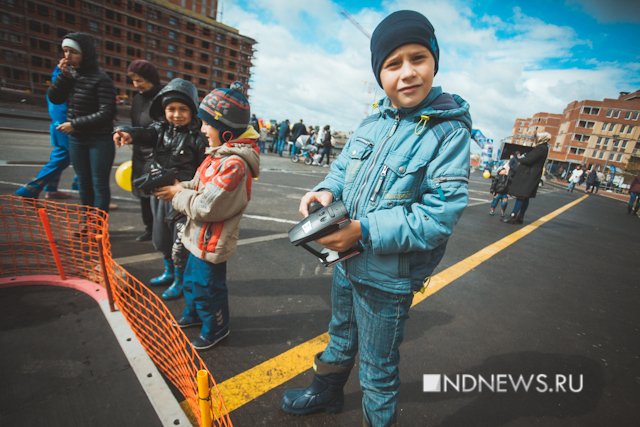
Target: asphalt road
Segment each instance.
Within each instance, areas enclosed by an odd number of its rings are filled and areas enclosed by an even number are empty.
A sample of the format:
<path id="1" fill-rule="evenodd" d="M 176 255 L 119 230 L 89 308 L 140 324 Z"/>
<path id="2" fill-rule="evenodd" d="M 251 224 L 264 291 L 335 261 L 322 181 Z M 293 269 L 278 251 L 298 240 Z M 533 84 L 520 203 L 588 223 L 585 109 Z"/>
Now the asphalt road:
<path id="1" fill-rule="evenodd" d="M 604 425 L 635 426 L 640 416 L 640 284 L 636 262 L 640 259 L 640 218 L 626 215 L 625 203 L 600 196 L 584 197 L 552 187 L 544 188 L 531 203 L 524 226 L 534 224 L 525 236 L 522 226 L 507 225 L 488 215 L 489 182 L 475 172 L 470 183 L 471 201 L 454 233 L 438 272 L 459 271 L 460 275 L 412 309 L 402 350 L 399 425 L 416 426 L 599 426 Z M 241 225 L 239 250 L 228 266 L 231 313 L 231 336 L 222 343 L 202 356 L 219 384 L 237 384 L 237 376 L 326 332 L 330 311 L 330 270 L 321 267 L 311 255 L 290 245 L 283 236 L 298 218 L 298 199 L 325 175 L 328 169 L 299 165 L 273 155 L 264 155 L 261 178 L 255 183 L 253 198 Z M 346 406 L 341 414 L 291 418 L 278 410 L 280 397 L 286 387 L 306 386 L 312 377 L 309 370 L 249 401 L 233 400 L 231 415 L 235 425 L 346 426 L 361 425 L 361 395 L 355 371 L 346 387 Z M 113 256 L 144 282 L 161 270 L 161 261 L 150 244 L 133 241 L 142 230 L 137 201 L 113 184 L 114 201 L 120 206 L 109 215 Z M 44 134 L 0 131 L 0 193 L 10 193 L 34 175 L 48 156 L 48 136 Z M 528 390 L 494 386 L 494 391 L 472 387 L 473 380 L 542 376 L 548 380 L 565 379 L 564 389 L 537 391 L 535 381 Z M 465 376 L 469 391 L 423 392 L 424 374 L 441 374 L 452 380 Z M 469 268 L 470 257 L 502 239 L 503 250 L 486 252 Z M 573 207 L 542 222 L 533 222 L 573 202 Z M 64 173 L 61 188 L 69 188 L 73 172 Z M 168 303 L 174 315 L 180 312 L 182 305 L 180 301 Z M 116 163 L 130 158 L 127 149 L 119 150 Z M 146 254 L 145 260 L 131 257 Z"/>

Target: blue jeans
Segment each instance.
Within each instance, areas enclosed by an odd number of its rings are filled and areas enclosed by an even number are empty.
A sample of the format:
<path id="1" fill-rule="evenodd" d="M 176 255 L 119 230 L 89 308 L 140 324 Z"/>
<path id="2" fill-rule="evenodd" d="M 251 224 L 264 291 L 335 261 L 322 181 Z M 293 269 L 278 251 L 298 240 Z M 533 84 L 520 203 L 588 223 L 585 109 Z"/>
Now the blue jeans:
<path id="1" fill-rule="evenodd" d="M 524 215 L 528 207 L 529 203 L 529 198 L 517 198 L 512 212 L 511 215 L 519 216 L 524 217 Z"/>
<path id="2" fill-rule="evenodd" d="M 404 336 L 404 327 L 413 298 L 412 294 L 390 294 L 366 284 L 356 282 L 346 277 L 341 266 L 334 269 L 332 288 L 332 314 L 329 326 L 330 341 L 320 358 L 323 362 L 342 365 L 351 365 L 360 351 L 360 367 L 359 378 L 363 393 L 362 403 L 364 414 L 372 426 L 387 426 L 395 421 L 400 378 L 399 373 L 399 348 Z"/>
<path id="3" fill-rule="evenodd" d="M 491 209 L 495 209 L 499 202 L 501 205 L 501 209 L 503 212 L 506 211 L 508 203 L 508 195 L 506 194 L 496 194 L 493 199 L 491 203 Z"/>
<path id="4" fill-rule="evenodd" d="M 188 257 L 183 279 L 185 306 L 182 316 L 189 320 L 202 320 L 200 335 L 209 340 L 213 340 L 218 336 L 225 332 L 228 327 L 229 319 L 228 292 L 226 284 L 226 262 L 215 264 L 202 260 L 190 253 Z"/>
<path id="5" fill-rule="evenodd" d="M 640 202 L 640 193 L 636 192 L 630 192 L 630 198 L 628 204 L 629 208 L 635 212 L 637 212 L 639 208 Z"/>
<path id="6" fill-rule="evenodd" d="M 107 212 L 109 211 L 110 195 L 109 179 L 115 155 L 115 146 L 110 135 L 100 135 L 78 138 L 72 135 L 69 138 L 69 151 L 71 162 L 78 177 L 79 193 L 82 204 L 99 208 Z"/>
<path id="7" fill-rule="evenodd" d="M 283 151 L 286 144 L 286 137 L 278 137 L 276 149 L 278 154 L 281 156 Z"/>
<path id="8" fill-rule="evenodd" d="M 572 192 L 573 192 L 574 188 L 575 188 L 576 184 L 575 182 L 570 182 L 567 188 L 567 191 Z"/>
<path id="9" fill-rule="evenodd" d="M 68 147 L 68 136 L 57 130 L 54 124 L 50 124 L 50 140 L 53 148 L 51 152 L 49 162 L 45 164 L 36 177 L 36 181 L 46 182 L 46 187 L 43 189 L 48 192 L 53 192 L 57 191 L 60 178 L 63 171 L 69 166 L 70 162 Z"/>

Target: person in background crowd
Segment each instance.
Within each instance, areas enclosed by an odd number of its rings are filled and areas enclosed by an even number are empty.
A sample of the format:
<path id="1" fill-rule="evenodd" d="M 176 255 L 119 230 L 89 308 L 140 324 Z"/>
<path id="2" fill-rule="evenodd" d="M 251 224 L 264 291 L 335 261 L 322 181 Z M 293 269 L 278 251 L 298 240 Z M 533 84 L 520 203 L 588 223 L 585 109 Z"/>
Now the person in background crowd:
<path id="1" fill-rule="evenodd" d="M 152 101 L 155 96 L 162 88 L 159 75 L 155 66 L 146 60 L 135 60 L 128 66 L 128 76 L 131 80 L 134 87 L 138 92 L 133 97 L 131 111 L 131 123 L 133 127 L 148 127 L 153 121 L 149 112 Z M 149 171 L 149 165 L 153 160 L 153 147 L 139 145 L 133 145 L 132 160 L 132 181 Z M 132 193 L 139 198 L 143 223 L 145 227 L 144 233 L 138 236 L 136 241 L 148 241 L 152 239 L 153 218 L 150 199 L 149 195 L 145 194 L 132 185 Z"/>
<path id="2" fill-rule="evenodd" d="M 331 136 L 330 125 L 325 125 L 323 129 L 322 138 L 320 142 L 322 144 L 322 148 L 321 155 L 318 161 L 319 164 L 321 164 L 326 154 L 326 163 L 325 167 L 329 167 L 330 163 L 331 150 L 332 146 L 331 141 Z"/>
<path id="3" fill-rule="evenodd" d="M 52 103 L 59 104 L 68 103 L 67 120 L 58 126 L 57 130 L 69 135 L 69 149 L 70 159 L 78 178 L 78 183 L 81 202 L 85 205 L 94 206 L 108 213 L 111 195 L 109 178 L 115 155 L 115 149 L 111 135 L 116 112 L 115 98 L 117 93 L 110 77 L 99 68 L 93 37 L 84 33 L 77 32 L 67 34 L 62 41 L 64 56 L 58 63 L 61 72 L 53 82 L 47 93 Z"/>
<path id="4" fill-rule="evenodd" d="M 633 213 L 637 215 L 639 210 L 640 202 L 640 172 L 634 179 L 631 183 L 629 191 L 630 196 L 629 200 L 627 204 L 627 213 L 629 214 Z"/>
<path id="5" fill-rule="evenodd" d="M 572 192 L 577 184 L 579 184 L 584 173 L 584 172 L 581 165 L 577 165 L 575 169 L 571 172 L 571 175 L 569 179 L 569 184 L 567 188 L 567 191 Z"/>
<path id="6" fill-rule="evenodd" d="M 301 135 L 307 135 L 308 133 L 306 127 L 303 122 L 303 119 L 300 119 L 300 121 L 292 126 L 291 135 L 291 139 L 294 143 L 291 149 L 291 158 L 296 154 L 296 145 L 295 143 Z"/>
<path id="7" fill-rule="evenodd" d="M 517 198 L 516 199 L 511 215 L 502 221 L 511 224 L 522 224 L 526 210 L 528 209 L 530 198 L 535 198 L 542 174 L 544 166 L 548 153 L 548 146 L 551 136 L 547 131 L 536 135 L 534 142 L 536 147 L 527 153 L 519 159 L 519 164 L 509 186 L 509 194 Z"/>
<path id="8" fill-rule="evenodd" d="M 494 196 L 491 203 L 490 208 L 489 215 L 494 215 L 496 206 L 500 203 L 501 207 L 501 217 L 505 216 L 506 211 L 508 204 L 508 194 L 510 175 L 507 168 L 501 167 L 497 172 L 497 176 L 492 177 L 492 181 L 490 189 L 490 193 Z"/>
<path id="9" fill-rule="evenodd" d="M 596 186 L 597 178 L 597 172 L 595 166 L 593 166 L 587 175 L 586 182 L 586 192 L 589 192 L 594 193 L 594 190 Z"/>
<path id="10" fill-rule="evenodd" d="M 277 151 L 278 155 L 282 157 L 282 154 L 287 143 L 287 139 L 290 134 L 289 120 L 286 119 L 278 125 L 278 132 Z"/>
<path id="11" fill-rule="evenodd" d="M 17 190 L 15 194 L 19 196 L 33 198 L 38 198 L 43 188 L 45 192 L 45 199 L 52 199 L 61 200 L 68 199 L 72 196 L 57 189 L 62 172 L 70 165 L 70 160 L 68 142 L 68 135 L 58 130 L 57 127 L 67 121 L 67 103 L 55 104 L 46 96 L 49 115 L 51 119 L 51 123 L 49 128 L 50 138 L 50 142 L 53 148 L 51 152 L 49 161 L 42 168 L 34 179 Z M 61 72 L 57 65 L 53 70 L 51 81 L 54 81 Z M 77 178 L 74 177 L 74 184 L 77 184 Z"/>

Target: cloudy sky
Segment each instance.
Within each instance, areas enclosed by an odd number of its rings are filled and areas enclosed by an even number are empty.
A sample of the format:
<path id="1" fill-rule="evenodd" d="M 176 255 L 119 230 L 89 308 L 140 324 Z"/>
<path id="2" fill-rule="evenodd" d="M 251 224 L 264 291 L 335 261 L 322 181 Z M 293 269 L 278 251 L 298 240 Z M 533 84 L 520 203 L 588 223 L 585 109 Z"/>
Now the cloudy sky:
<path id="1" fill-rule="evenodd" d="M 516 117 L 528 117 L 540 111 L 559 113 L 573 100 L 617 98 L 619 91 L 634 91 L 640 89 L 640 2 L 632 0 L 540 0 L 534 1 L 482 0 L 393 0 L 389 1 L 333 0 L 223 0 L 220 20 L 257 41 L 250 93 L 253 111 L 261 118 L 296 121 L 302 117 L 308 124 L 329 125 L 338 130 L 353 130 L 364 116 L 371 112 L 370 104 L 384 95 L 373 77 L 370 64 L 369 40 L 358 27 L 345 17 L 344 11 L 366 32 L 371 33 L 379 21 L 390 12 L 402 9 L 414 9 L 426 15 L 434 25 L 441 51 L 439 69 L 434 84 L 469 101 L 475 128 L 497 140 L 509 136 Z"/>

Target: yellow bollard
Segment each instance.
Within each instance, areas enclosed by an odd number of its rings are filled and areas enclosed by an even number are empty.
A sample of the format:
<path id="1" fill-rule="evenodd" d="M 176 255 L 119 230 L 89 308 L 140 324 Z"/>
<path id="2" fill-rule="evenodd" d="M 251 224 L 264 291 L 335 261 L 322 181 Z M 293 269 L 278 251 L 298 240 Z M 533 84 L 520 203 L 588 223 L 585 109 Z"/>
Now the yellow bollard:
<path id="1" fill-rule="evenodd" d="M 201 416 L 201 427 L 211 427 L 212 420 L 211 417 L 211 404 L 209 384 L 208 379 L 208 375 L 207 371 L 203 370 L 199 370 L 197 374 L 198 392 L 198 398 Z"/>

